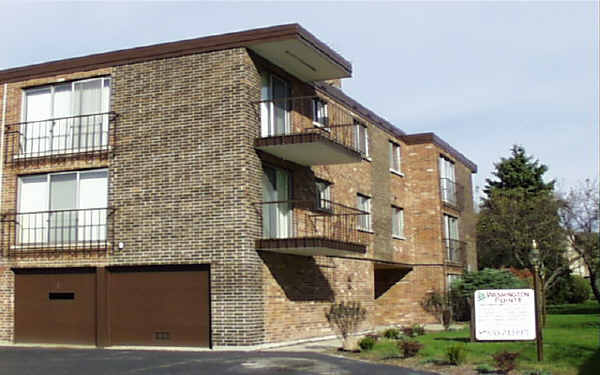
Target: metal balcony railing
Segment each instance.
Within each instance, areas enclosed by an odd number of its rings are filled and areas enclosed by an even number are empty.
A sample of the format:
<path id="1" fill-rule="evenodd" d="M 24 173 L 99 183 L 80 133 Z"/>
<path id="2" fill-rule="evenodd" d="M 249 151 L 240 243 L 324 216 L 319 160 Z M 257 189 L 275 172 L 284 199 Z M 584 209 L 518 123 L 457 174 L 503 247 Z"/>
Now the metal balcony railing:
<path id="1" fill-rule="evenodd" d="M 284 136 L 313 134 L 318 135 L 358 153 L 363 153 L 359 144 L 353 117 L 347 109 L 333 102 L 327 102 L 326 113 L 315 114 L 315 100 L 321 100 L 316 96 L 300 96 L 277 99 L 265 100 L 257 102 L 261 120 L 261 138 Z"/>
<path id="2" fill-rule="evenodd" d="M 6 140 L 5 159 L 8 164 L 42 158 L 62 158 L 66 156 L 84 154 L 101 154 L 107 152 L 115 140 L 115 120 L 117 116 L 114 112 L 100 113 L 17 123 L 7 125 L 5 134 Z"/>
<path id="3" fill-rule="evenodd" d="M 367 240 L 366 233 L 356 230 L 359 218 L 369 213 L 324 199 L 319 201 L 302 201 L 298 200 L 263 202 L 256 204 L 262 219 L 262 239 L 291 239 L 306 238 L 330 240 L 346 243 L 365 245 Z"/>
<path id="4" fill-rule="evenodd" d="M 453 207 L 460 210 L 464 209 L 464 190 L 463 186 L 450 179 L 446 178 L 440 178 L 440 190 L 442 203 Z"/>
<path id="5" fill-rule="evenodd" d="M 1 224 L 2 248 L 10 254 L 17 254 L 32 251 L 52 251 L 107 250 L 109 245 L 109 240 L 112 236 L 109 225 L 114 211 L 112 208 L 94 208 L 90 209 L 80 209 L 45 211 L 21 213 L 3 213 Z"/>
<path id="6" fill-rule="evenodd" d="M 454 239 L 446 238 L 442 240 L 443 246 L 445 250 L 445 259 L 446 263 L 452 263 L 461 265 L 466 266 L 466 242 Z"/>

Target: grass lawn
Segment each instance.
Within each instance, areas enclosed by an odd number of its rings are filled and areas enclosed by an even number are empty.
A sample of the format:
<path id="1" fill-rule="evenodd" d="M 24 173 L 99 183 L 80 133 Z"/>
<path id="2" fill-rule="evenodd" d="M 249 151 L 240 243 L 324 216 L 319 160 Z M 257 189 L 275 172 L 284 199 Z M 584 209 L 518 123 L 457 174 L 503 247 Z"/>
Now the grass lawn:
<path id="1" fill-rule="evenodd" d="M 493 367 L 494 363 L 491 355 L 499 351 L 505 350 L 520 353 L 517 370 L 513 373 L 523 373 L 537 369 L 550 371 L 554 375 L 573 375 L 577 374 L 586 375 L 600 375 L 600 305 L 594 304 L 578 305 L 571 309 L 562 306 L 560 311 L 573 312 L 575 314 L 554 314 L 548 315 L 547 325 L 544 331 L 544 362 L 537 363 L 536 346 L 535 342 L 507 342 L 489 343 L 481 342 L 473 343 L 469 342 L 469 329 L 465 328 L 458 331 L 431 333 L 415 338 L 424 345 L 416 360 L 419 364 L 430 363 L 444 363 L 446 356 L 446 351 L 448 347 L 459 344 L 464 345 L 467 355 L 467 365 L 471 369 L 481 364 L 487 364 Z M 399 353 L 394 349 L 395 343 L 389 340 L 380 340 L 372 351 L 358 354 L 362 358 L 374 360 L 393 357 Z M 427 369 L 446 373 L 457 373 L 448 367 L 431 367 Z M 402 366 L 404 360 L 393 360 Z M 466 367 L 458 373 L 467 373 Z M 403 365 L 409 367 L 411 360 Z"/>

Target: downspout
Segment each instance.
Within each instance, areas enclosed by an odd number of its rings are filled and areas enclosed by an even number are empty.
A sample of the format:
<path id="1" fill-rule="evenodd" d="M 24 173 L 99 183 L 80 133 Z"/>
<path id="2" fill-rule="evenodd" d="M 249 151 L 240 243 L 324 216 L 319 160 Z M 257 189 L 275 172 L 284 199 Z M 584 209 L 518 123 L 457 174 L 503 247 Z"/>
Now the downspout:
<path id="1" fill-rule="evenodd" d="M 3 196 L 2 192 L 3 190 L 4 160 L 4 146 L 5 136 L 4 138 L 5 130 L 6 113 L 7 101 L 7 83 L 5 83 L 3 88 L 2 111 L 0 129 L 0 214 L 2 211 Z"/>

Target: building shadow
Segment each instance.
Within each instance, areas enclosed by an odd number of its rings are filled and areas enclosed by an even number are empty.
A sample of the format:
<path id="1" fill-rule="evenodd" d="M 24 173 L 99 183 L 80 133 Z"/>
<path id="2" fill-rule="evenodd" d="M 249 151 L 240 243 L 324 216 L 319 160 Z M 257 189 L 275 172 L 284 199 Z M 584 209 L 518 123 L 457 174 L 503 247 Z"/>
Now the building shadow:
<path id="1" fill-rule="evenodd" d="M 263 251 L 259 255 L 288 299 L 292 301 L 322 301 L 333 302 L 335 297 L 334 292 L 328 279 L 323 272 L 323 266 L 316 263 L 315 259 L 312 257 L 274 253 Z"/>

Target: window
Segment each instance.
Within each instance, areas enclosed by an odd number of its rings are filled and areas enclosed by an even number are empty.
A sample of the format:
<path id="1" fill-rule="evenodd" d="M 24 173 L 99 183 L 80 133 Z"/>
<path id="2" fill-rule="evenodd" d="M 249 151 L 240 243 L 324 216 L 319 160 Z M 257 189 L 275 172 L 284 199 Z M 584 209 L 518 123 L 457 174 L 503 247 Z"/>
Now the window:
<path id="1" fill-rule="evenodd" d="M 263 171 L 263 234 L 264 238 L 287 238 L 291 236 L 292 220 L 292 209 L 290 199 L 290 174 L 286 171 L 282 169 L 264 166 Z"/>
<path id="2" fill-rule="evenodd" d="M 328 118 L 327 103 L 321 99 L 315 98 L 313 101 L 313 122 L 316 126 L 321 127 L 327 127 L 329 123 Z"/>
<path id="3" fill-rule="evenodd" d="M 110 92 L 110 78 L 97 78 L 88 80 L 77 81 L 31 89 L 24 91 L 23 122 L 26 122 L 21 134 L 21 150 L 23 154 L 33 156 L 40 156 L 52 153 L 62 153 L 86 150 L 107 146 L 108 142 L 108 119 Z"/>
<path id="4" fill-rule="evenodd" d="M 392 206 L 392 233 L 393 237 L 398 238 L 404 238 L 404 213 L 403 209 L 398 207 Z"/>
<path id="5" fill-rule="evenodd" d="M 440 179 L 440 184 L 442 197 L 442 201 L 451 204 L 456 205 L 457 201 L 455 175 L 455 167 L 454 163 L 450 160 L 440 155 L 439 161 Z"/>
<path id="6" fill-rule="evenodd" d="M 289 94 L 289 86 L 286 81 L 272 74 L 267 73 L 263 73 L 261 77 L 262 81 L 261 92 L 261 136 L 264 137 L 279 135 L 289 134 L 290 130 L 289 109 L 290 111 Z"/>
<path id="7" fill-rule="evenodd" d="M 316 184 L 317 196 L 317 208 L 321 210 L 330 211 L 332 210 L 331 195 L 331 183 L 327 181 L 321 180 L 317 180 Z"/>
<path id="8" fill-rule="evenodd" d="M 369 157 L 368 138 L 368 131 L 367 126 L 357 120 L 354 120 L 355 128 L 354 139 L 355 147 L 358 151 L 362 153 L 364 157 Z"/>
<path id="9" fill-rule="evenodd" d="M 458 274 L 448 274 L 447 277 L 447 283 L 446 287 L 449 291 L 453 283 L 461 279 L 462 276 Z"/>
<path id="10" fill-rule="evenodd" d="M 444 226 L 445 242 L 447 253 L 447 259 L 453 261 L 458 261 L 460 244 L 459 239 L 459 235 L 458 218 L 448 215 L 444 215 Z"/>
<path id="11" fill-rule="evenodd" d="M 361 230 L 370 231 L 372 227 L 371 224 L 371 198 L 361 194 L 357 194 L 357 208 L 362 211 L 369 213 L 367 214 L 359 215 L 358 218 L 357 228 Z"/>
<path id="12" fill-rule="evenodd" d="M 390 159 L 390 170 L 399 173 L 401 173 L 401 152 L 400 145 L 390 141 L 389 143 Z"/>
<path id="13" fill-rule="evenodd" d="M 19 178 L 19 201 L 17 219 L 19 224 L 18 243 L 22 244 L 43 243 L 68 243 L 88 241 L 97 241 L 106 239 L 106 210 L 108 202 L 107 197 L 108 187 L 106 170 L 93 170 L 87 171 L 24 176 Z"/>

